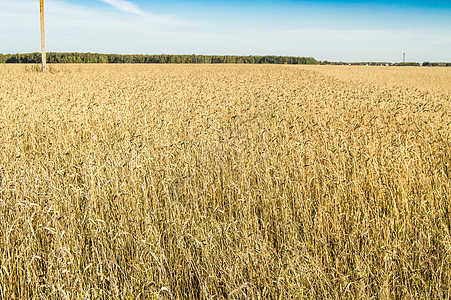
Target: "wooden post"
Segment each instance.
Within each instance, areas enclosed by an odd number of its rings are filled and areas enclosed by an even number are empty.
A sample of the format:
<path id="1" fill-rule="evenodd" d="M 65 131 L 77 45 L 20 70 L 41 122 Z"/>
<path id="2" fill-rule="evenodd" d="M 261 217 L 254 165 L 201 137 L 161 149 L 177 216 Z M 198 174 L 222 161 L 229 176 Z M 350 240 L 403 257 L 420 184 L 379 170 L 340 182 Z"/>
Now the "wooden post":
<path id="1" fill-rule="evenodd" d="M 44 0 L 40 0 L 40 14 L 41 42 L 42 62 L 42 71 L 45 72 L 46 70 L 46 61 L 45 42 L 45 36 L 44 17 Z"/>

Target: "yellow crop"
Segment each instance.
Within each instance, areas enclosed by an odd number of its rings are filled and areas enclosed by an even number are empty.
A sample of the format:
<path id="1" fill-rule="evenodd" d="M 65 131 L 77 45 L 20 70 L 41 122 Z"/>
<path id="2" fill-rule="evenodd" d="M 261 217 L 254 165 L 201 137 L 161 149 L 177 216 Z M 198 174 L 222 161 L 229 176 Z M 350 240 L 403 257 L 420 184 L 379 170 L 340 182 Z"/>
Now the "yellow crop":
<path id="1" fill-rule="evenodd" d="M 249 299 L 432 298 L 451 298 L 451 110 L 450 93 L 451 69 L 243 65 L 53 65 L 47 74 L 36 72 L 34 67 L 2 65 L 0 69 L 0 299 Z"/>

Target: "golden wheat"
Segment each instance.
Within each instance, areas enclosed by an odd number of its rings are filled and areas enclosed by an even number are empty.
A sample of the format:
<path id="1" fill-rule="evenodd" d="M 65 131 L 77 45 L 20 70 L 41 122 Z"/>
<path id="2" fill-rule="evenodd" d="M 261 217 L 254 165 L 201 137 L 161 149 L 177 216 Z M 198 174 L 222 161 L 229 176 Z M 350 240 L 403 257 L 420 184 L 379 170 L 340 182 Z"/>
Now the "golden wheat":
<path id="1" fill-rule="evenodd" d="M 252 66 L 238 65 L 56 65 L 46 74 L 39 73 L 31 66 L 0 66 L 0 299 L 244 299 L 431 298 L 449 299 L 451 295 L 451 134 L 450 69 L 333 67 Z"/>

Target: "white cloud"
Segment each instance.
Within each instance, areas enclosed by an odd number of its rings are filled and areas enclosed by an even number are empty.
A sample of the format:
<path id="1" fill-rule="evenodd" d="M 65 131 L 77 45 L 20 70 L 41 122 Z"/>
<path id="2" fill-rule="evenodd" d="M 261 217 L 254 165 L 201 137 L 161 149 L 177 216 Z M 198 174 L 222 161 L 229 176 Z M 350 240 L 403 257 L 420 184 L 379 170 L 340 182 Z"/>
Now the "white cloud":
<path id="1" fill-rule="evenodd" d="M 118 9 L 119 10 L 129 13 L 140 15 L 145 15 L 146 13 L 133 3 L 129 1 L 123 0 L 99 0 L 110 5 Z"/>
<path id="2" fill-rule="evenodd" d="M 150 13 L 142 10 L 135 6 L 122 6 L 121 10 L 102 9 L 61 0 L 45 0 L 45 18 L 47 51 L 54 51 L 127 52 L 127 47 L 145 53 L 154 53 L 154 44 L 145 39 L 150 35 L 167 31 L 181 30 L 185 27 L 191 28 L 200 25 L 194 22 L 183 20 L 177 17 Z M 39 9 L 39 1 L 29 0 L 0 0 L 0 53 L 34 52 L 40 50 Z M 139 49 L 134 45 L 142 45 Z"/>
<path id="3" fill-rule="evenodd" d="M 176 17 L 168 15 L 156 14 L 150 13 L 140 9 L 137 5 L 130 1 L 124 0 L 98 0 L 108 4 L 112 6 L 118 10 L 123 12 L 137 15 L 143 18 L 146 22 L 151 23 L 163 24 L 164 25 L 179 26 L 186 27 L 184 26 L 193 27 L 202 26 L 202 24 L 192 21 L 182 20 Z"/>

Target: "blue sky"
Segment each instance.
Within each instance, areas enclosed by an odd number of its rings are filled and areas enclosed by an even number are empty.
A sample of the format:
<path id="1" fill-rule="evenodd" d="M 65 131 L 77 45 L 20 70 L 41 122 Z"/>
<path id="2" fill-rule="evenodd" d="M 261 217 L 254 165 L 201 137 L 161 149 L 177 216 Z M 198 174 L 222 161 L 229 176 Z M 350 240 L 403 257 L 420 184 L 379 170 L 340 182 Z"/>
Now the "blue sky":
<path id="1" fill-rule="evenodd" d="M 401 61 L 404 51 L 408 61 L 451 61 L 451 0 L 421 1 L 417 0 L 379 1 L 350 0 L 346 1 L 323 0 L 313 1 L 233 1 L 229 0 L 215 1 L 194 0 L 188 1 L 100 0 L 45 0 L 47 52 L 84 52 L 161 54 L 268 55 L 311 56 L 321 60 L 340 61 Z M 40 52 L 39 21 L 39 0 L 0 0 L 0 53 Z"/>

